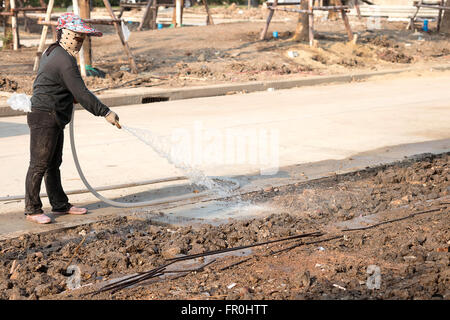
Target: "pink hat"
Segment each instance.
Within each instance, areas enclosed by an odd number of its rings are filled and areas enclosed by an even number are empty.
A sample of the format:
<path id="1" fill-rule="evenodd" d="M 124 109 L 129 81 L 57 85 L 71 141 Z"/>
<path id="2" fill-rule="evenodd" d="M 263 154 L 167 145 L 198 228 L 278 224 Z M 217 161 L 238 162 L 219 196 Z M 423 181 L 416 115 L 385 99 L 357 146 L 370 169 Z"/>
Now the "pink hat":
<path id="1" fill-rule="evenodd" d="M 101 37 L 103 34 L 89 25 L 82 19 L 77 15 L 71 12 L 67 12 L 69 13 L 65 13 L 58 18 L 58 26 L 55 28 L 58 30 L 65 28 L 71 30 L 75 32 L 84 33 L 90 36 L 96 36 Z"/>

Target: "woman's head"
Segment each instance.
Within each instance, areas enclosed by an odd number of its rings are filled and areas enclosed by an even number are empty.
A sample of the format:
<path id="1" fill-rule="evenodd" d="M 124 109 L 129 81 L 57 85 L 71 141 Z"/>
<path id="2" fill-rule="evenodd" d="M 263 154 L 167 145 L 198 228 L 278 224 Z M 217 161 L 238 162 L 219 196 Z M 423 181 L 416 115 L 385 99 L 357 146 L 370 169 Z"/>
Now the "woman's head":
<path id="1" fill-rule="evenodd" d="M 58 18 L 57 35 L 57 42 L 67 51 L 74 56 L 79 52 L 86 37 L 89 36 L 102 36 L 102 33 L 88 25 L 85 21 L 78 16 L 71 13 L 65 13 Z"/>
<path id="2" fill-rule="evenodd" d="M 102 33 L 91 26 L 78 16 L 70 12 L 69 13 L 65 13 L 61 15 L 58 19 L 58 24 L 56 28 L 57 30 L 66 29 L 73 31 L 77 33 L 84 34 L 88 36 L 94 36 L 101 37 Z"/>

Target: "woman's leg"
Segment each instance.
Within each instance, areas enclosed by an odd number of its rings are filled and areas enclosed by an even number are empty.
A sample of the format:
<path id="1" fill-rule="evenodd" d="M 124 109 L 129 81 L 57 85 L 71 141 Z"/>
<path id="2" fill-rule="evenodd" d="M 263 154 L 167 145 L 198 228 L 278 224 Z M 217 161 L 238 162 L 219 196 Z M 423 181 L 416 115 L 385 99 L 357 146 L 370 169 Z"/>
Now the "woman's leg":
<path id="1" fill-rule="evenodd" d="M 54 153 L 47 170 L 44 176 L 46 188 L 50 203 L 52 207 L 52 212 L 66 212 L 73 206 L 68 202 L 68 198 L 63 189 L 61 182 L 60 170 L 60 166 L 62 163 L 62 158 L 64 139 L 64 131 L 60 130 L 58 134 Z"/>
<path id="2" fill-rule="evenodd" d="M 43 213 L 41 200 L 39 195 L 43 177 L 47 170 L 52 160 L 58 143 L 60 128 L 55 125 L 53 115 L 47 112 L 35 112 L 33 111 L 27 115 L 29 127 L 30 127 L 30 163 L 26 178 L 25 207 L 25 214 L 36 214 Z"/>

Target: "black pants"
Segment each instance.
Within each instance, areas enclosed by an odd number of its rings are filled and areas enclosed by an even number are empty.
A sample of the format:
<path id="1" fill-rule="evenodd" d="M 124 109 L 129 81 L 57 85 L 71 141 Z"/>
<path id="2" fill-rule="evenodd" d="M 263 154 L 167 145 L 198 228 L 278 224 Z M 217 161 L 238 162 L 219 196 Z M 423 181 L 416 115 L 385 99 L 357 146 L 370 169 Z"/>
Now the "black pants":
<path id="1" fill-rule="evenodd" d="M 62 162 L 62 156 L 64 137 L 64 131 L 57 123 L 55 114 L 51 112 L 41 111 L 33 109 L 33 111 L 27 114 L 27 120 L 30 131 L 30 163 L 26 178 L 25 210 L 25 214 L 36 214 L 43 213 L 41 200 L 39 195 L 43 177 L 44 178 L 48 197 L 53 211 L 58 212 L 64 212 L 70 209 L 71 205 L 68 201 L 68 198 L 62 188 L 59 168 Z"/>

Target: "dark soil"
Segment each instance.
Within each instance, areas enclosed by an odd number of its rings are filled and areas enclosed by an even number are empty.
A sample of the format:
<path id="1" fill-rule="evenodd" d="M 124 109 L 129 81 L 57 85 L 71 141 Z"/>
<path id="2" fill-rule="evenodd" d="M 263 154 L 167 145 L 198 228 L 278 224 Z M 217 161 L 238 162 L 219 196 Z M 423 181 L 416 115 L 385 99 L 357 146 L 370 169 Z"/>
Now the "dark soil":
<path id="1" fill-rule="evenodd" d="M 122 217 L 47 234 L 25 235 L 18 238 L 0 242 L 0 299 L 271 299 L 450 299 L 450 288 L 449 248 L 450 244 L 449 216 L 450 190 L 450 154 L 447 153 L 365 170 L 358 172 L 248 194 L 241 199 L 272 207 L 272 214 L 263 218 L 231 222 L 217 226 L 207 225 L 178 227 L 154 224 L 151 220 L 132 217 Z M 81 295 L 99 288 L 106 280 L 150 270 L 163 264 L 170 258 L 256 243 L 321 230 L 322 236 L 256 247 L 248 255 L 222 257 L 202 271 L 189 273 L 175 279 L 154 279 L 134 288 L 127 288 L 115 293 L 105 292 L 95 295 Z M 82 289 L 68 290 L 69 277 L 66 268 L 84 236 L 84 241 L 71 263 L 79 267 Z M 369 274 L 369 265 L 375 265 L 379 273 L 380 288 L 369 287 L 378 274 Z M 342 230 L 368 226 L 381 222 L 387 222 L 364 230 L 346 231 Z"/>
<path id="2" fill-rule="evenodd" d="M 16 91 L 18 87 L 18 83 L 16 81 L 8 79 L 7 77 L 4 77 L 0 75 L 0 90 L 8 92 L 12 92 Z"/>

